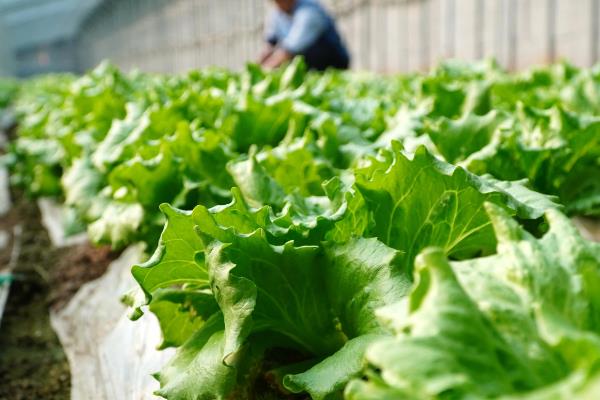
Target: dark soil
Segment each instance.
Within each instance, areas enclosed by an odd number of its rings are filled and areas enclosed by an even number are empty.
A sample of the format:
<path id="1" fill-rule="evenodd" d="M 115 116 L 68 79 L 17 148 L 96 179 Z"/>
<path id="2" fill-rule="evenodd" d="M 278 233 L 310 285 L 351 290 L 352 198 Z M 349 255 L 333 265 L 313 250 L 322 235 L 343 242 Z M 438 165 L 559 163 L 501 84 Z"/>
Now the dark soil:
<path id="1" fill-rule="evenodd" d="M 40 223 L 39 213 L 34 203 L 22 200 L 15 204 L 9 215 L 0 220 L 0 227 L 7 231 L 13 232 L 12 227 L 18 220 L 22 227 L 20 255 L 16 261 L 14 273 L 15 279 L 11 286 L 8 300 L 0 328 L 0 400 L 38 399 L 68 399 L 70 391 L 70 374 L 67 359 L 57 338 L 50 325 L 47 299 L 49 291 L 48 280 L 48 271 L 56 260 L 47 235 Z"/>
<path id="2" fill-rule="evenodd" d="M 49 317 L 49 309 L 63 307 L 81 285 L 102 275 L 110 262 L 117 256 L 104 248 L 93 248 L 87 244 L 63 249 L 54 249 L 40 221 L 39 211 L 35 203 L 20 196 L 12 196 L 17 198 L 10 214 L 0 219 L 0 229 L 11 232 L 17 222 L 22 227 L 21 240 L 21 250 L 13 272 L 15 279 L 12 284 L 4 315 L 0 324 L 0 400 L 65 399 L 70 398 L 70 370 L 65 354 L 57 337 L 51 327 Z M 6 267 L 10 259 L 10 250 L 0 251 L 0 268 Z"/>
<path id="3" fill-rule="evenodd" d="M 57 250 L 58 255 L 56 264 L 50 271 L 50 289 L 49 301 L 52 309 L 57 310 L 64 307 L 82 285 L 98 278 L 102 276 L 110 263 L 117 258 L 119 254 L 111 251 L 110 247 L 94 247 L 88 244 L 84 244 Z"/>

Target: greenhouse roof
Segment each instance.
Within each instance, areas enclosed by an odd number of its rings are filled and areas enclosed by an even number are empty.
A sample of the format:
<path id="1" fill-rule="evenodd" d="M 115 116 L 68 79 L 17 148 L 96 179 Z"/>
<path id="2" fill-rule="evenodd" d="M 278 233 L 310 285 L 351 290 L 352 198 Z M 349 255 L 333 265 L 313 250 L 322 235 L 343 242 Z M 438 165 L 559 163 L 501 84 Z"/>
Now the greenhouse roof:
<path id="1" fill-rule="evenodd" d="M 80 24 L 93 7 L 97 5 L 101 0 L 0 0 L 0 24 L 4 26 L 13 48 L 23 48 L 72 37 L 77 31 Z"/>

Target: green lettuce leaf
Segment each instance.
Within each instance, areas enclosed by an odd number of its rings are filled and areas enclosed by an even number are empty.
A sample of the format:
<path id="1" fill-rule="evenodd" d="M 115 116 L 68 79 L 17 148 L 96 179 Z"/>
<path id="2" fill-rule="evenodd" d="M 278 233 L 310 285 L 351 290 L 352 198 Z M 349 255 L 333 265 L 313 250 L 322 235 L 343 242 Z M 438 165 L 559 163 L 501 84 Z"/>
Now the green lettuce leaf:
<path id="1" fill-rule="evenodd" d="M 524 218 L 539 218 L 548 207 L 556 207 L 551 198 L 526 189 L 518 182 L 509 183 L 499 182 L 488 177 L 480 177 L 469 173 L 463 169 L 438 160 L 421 147 L 413 155 L 404 153 L 399 142 L 392 142 L 392 150 L 383 150 L 377 158 L 372 158 L 367 166 L 356 170 L 356 195 L 360 197 L 354 202 L 365 204 L 357 212 L 368 216 L 369 225 L 361 232 L 361 225 L 356 225 L 352 234 L 376 237 L 389 246 L 405 252 L 405 265 L 410 266 L 418 253 L 427 246 L 440 246 L 452 257 L 465 258 L 480 254 L 490 254 L 494 249 L 496 243 L 490 221 L 483 207 L 484 202 L 489 201 L 499 204 Z M 356 215 L 351 214 L 348 218 L 357 219 Z M 350 229 L 351 224 L 341 222 Z"/>
<path id="2" fill-rule="evenodd" d="M 428 398 L 591 398 L 596 393 L 600 350 L 599 299 L 597 289 L 600 282 L 600 245 L 584 240 L 566 217 L 552 209 L 546 215 L 551 228 L 540 240 L 528 233 L 499 207 L 486 203 L 498 240 L 498 255 L 449 264 L 441 249 L 426 250 L 418 257 L 415 270 L 415 285 L 406 301 L 378 310 L 381 320 L 395 330 L 396 337 L 381 340 L 367 349 L 367 360 L 377 369 L 369 372 L 367 380 L 355 380 L 345 390 L 348 399 L 371 399 L 398 396 L 417 399 Z"/>

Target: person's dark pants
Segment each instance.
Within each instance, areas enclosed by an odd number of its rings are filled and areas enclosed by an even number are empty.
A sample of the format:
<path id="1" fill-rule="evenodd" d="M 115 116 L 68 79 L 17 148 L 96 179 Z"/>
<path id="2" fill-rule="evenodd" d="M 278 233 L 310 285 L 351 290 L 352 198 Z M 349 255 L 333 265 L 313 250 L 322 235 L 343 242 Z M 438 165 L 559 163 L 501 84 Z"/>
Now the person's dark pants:
<path id="1" fill-rule="evenodd" d="M 309 69 L 312 69 L 322 71 L 328 68 L 343 69 L 348 69 L 350 64 L 349 56 L 341 45 L 333 44 L 327 41 L 325 37 L 321 37 L 315 44 L 302 54 Z"/>

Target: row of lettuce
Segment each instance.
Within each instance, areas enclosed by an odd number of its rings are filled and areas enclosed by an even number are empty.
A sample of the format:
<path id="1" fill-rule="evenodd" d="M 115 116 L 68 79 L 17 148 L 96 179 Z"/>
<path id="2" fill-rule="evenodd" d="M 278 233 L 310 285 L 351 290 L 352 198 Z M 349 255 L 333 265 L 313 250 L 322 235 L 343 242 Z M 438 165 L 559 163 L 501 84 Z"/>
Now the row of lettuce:
<path id="1" fill-rule="evenodd" d="M 87 230 L 92 241 L 119 248 L 142 240 L 153 255 L 131 270 L 140 287 L 123 297 L 137 319 L 148 309 L 157 316 L 163 333 L 161 348 L 178 347 L 176 355 L 156 376 L 161 386 L 158 394 L 169 399 L 228 399 L 281 398 L 302 393 L 314 399 L 363 399 L 598 398 L 600 388 L 600 246 L 583 240 L 565 215 L 600 215 L 600 70 L 576 68 L 564 63 L 510 75 L 491 62 L 468 64 L 449 61 L 427 74 L 392 76 L 329 71 L 323 74 L 307 72 L 299 59 L 282 70 L 267 72 L 251 65 L 241 72 L 210 69 L 174 76 L 122 72 L 107 63 L 81 77 L 51 76 L 23 82 L 12 103 L 20 127 L 3 161 L 11 168 L 13 182 L 34 196 L 56 196 L 69 208 L 69 230 Z"/>

